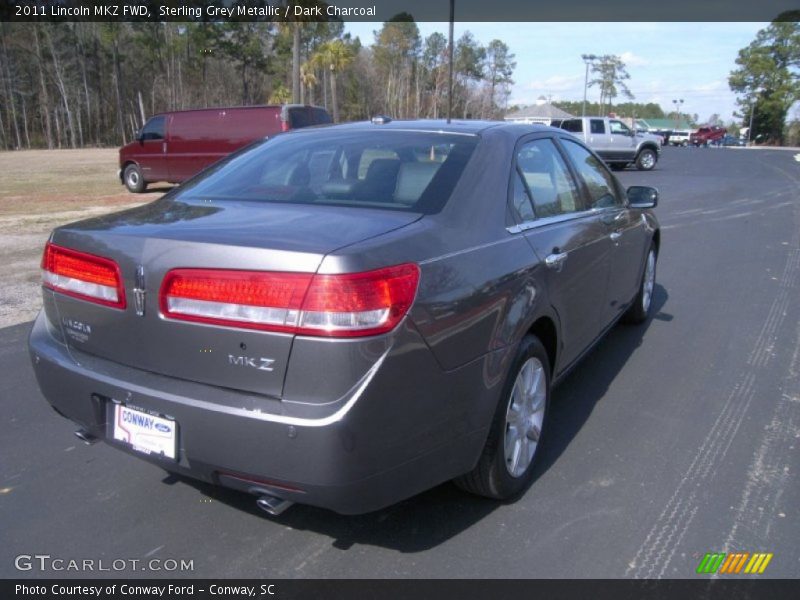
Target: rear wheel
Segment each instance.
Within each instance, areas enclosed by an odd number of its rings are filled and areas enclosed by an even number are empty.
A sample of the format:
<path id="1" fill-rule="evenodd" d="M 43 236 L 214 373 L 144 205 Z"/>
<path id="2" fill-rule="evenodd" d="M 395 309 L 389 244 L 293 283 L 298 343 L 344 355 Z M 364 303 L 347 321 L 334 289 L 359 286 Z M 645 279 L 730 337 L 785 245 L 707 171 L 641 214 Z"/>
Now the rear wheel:
<path id="1" fill-rule="evenodd" d="M 538 338 L 527 335 L 522 341 L 513 362 L 481 457 L 473 470 L 455 480 L 456 485 L 471 493 L 496 499 L 508 499 L 522 492 L 532 480 L 534 468 L 541 444 L 550 396 L 550 367 L 547 353 Z"/>
<path id="2" fill-rule="evenodd" d="M 650 248 L 647 255 L 640 287 L 636 297 L 633 303 L 624 316 L 624 321 L 633 324 L 638 324 L 644 322 L 650 314 L 651 307 L 656 275 L 656 264 L 657 256 L 655 245 L 651 244 Z"/>
<path id="3" fill-rule="evenodd" d="M 644 148 L 638 153 L 635 164 L 638 170 L 651 170 L 655 167 L 657 160 L 657 156 L 655 151 L 649 148 Z"/>
<path id="4" fill-rule="evenodd" d="M 125 169 L 123 175 L 124 183 L 128 190 L 134 193 L 140 193 L 145 191 L 147 185 L 138 166 L 134 164 L 130 164 Z"/>

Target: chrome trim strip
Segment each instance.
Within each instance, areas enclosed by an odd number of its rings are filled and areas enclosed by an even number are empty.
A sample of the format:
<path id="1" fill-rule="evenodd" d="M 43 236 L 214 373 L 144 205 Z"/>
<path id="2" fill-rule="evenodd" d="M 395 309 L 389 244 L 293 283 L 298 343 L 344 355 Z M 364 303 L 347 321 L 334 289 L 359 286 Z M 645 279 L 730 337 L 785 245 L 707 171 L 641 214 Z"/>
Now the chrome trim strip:
<path id="1" fill-rule="evenodd" d="M 607 212 L 623 209 L 625 207 L 609 207 L 607 208 L 599 208 L 573 213 L 567 213 L 562 215 L 558 215 L 550 217 L 546 217 L 507 227 L 506 230 L 510 233 L 515 234 L 544 226 L 593 216 Z"/>

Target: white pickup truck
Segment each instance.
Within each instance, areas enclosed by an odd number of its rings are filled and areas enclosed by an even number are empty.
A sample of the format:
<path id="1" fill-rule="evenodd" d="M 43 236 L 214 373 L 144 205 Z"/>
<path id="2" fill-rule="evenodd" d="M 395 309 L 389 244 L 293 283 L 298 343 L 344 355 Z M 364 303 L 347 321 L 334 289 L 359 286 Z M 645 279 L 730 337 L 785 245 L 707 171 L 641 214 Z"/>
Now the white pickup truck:
<path id="1" fill-rule="evenodd" d="M 620 120 L 606 117 L 579 117 L 552 121 L 552 125 L 568 131 L 580 139 L 597 153 L 613 169 L 623 169 L 630 164 L 634 164 L 640 170 L 652 170 L 655 166 L 660 155 L 660 144 L 657 137 L 649 135 L 638 134 Z"/>

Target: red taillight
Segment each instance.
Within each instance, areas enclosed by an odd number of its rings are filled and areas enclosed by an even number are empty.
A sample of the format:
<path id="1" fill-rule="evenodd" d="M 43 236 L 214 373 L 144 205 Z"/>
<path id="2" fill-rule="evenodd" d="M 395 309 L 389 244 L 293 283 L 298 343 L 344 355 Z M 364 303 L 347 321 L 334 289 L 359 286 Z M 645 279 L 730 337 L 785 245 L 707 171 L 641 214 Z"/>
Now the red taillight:
<path id="1" fill-rule="evenodd" d="M 62 247 L 48 242 L 46 245 L 41 264 L 43 285 L 58 292 L 84 300 L 122 309 L 126 306 L 125 294 L 118 265 L 110 259 Z"/>
<path id="2" fill-rule="evenodd" d="M 411 306 L 417 290 L 419 270 L 415 264 L 405 264 L 368 272 L 353 274 L 329 275 L 198 269 L 179 269 L 168 272 L 162 285 L 160 299 L 162 313 L 168 318 L 237 327 L 328 337 L 352 337 L 374 335 L 390 331 L 398 324 Z"/>
<path id="3" fill-rule="evenodd" d="M 286 120 L 282 120 L 281 123 L 281 130 L 282 132 L 286 132 L 290 130 L 290 125 L 288 121 Z"/>

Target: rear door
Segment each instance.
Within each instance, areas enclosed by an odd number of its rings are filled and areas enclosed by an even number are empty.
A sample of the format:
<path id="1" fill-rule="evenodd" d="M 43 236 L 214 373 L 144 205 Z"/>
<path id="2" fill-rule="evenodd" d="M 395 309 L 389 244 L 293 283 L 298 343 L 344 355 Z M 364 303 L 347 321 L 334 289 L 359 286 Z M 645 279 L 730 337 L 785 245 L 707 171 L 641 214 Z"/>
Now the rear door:
<path id="1" fill-rule="evenodd" d="M 147 182 L 168 180 L 168 169 L 166 157 L 167 149 L 166 131 L 169 115 L 158 115 L 153 117 L 145 124 L 140 133 L 136 149 L 132 154 L 132 158 L 138 163 Z"/>
<path id="2" fill-rule="evenodd" d="M 609 251 L 608 283 L 601 316 L 602 323 L 607 323 L 616 318 L 635 294 L 638 286 L 644 255 L 647 235 L 644 224 L 638 212 L 630 209 L 623 188 L 606 166 L 586 149 L 573 141 L 562 138 L 562 145 L 571 159 L 587 191 L 589 207 L 598 217 L 605 229 Z"/>
<path id="3" fill-rule="evenodd" d="M 607 130 L 605 118 L 590 118 L 588 124 L 588 128 L 586 140 L 588 141 L 588 145 L 598 153 L 602 157 L 606 159 L 609 153 L 613 153 L 613 145 L 611 139 L 612 137 L 610 131 Z"/>
<path id="4" fill-rule="evenodd" d="M 610 246 L 605 226 L 597 214 L 587 209 L 584 195 L 565 159 L 552 138 L 547 137 L 527 138 L 517 149 L 511 187 L 513 210 L 520 222 L 519 227 L 544 266 L 544 277 L 550 301 L 559 316 L 561 332 L 560 366 L 567 367 L 603 330 L 602 307 L 607 281 Z"/>

